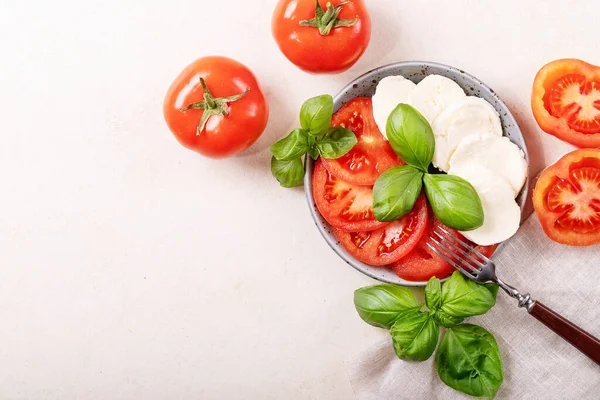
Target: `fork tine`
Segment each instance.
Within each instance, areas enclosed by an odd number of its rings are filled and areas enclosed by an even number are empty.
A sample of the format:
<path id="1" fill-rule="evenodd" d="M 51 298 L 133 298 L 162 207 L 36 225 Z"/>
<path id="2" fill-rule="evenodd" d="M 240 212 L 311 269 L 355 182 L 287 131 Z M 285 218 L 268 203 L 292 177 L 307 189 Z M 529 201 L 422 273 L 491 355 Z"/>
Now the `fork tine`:
<path id="1" fill-rule="evenodd" d="M 457 237 L 445 229 L 439 226 L 437 228 L 454 240 L 466 248 L 486 263 L 492 261 L 487 257 L 485 256 L 481 253 L 470 246 L 462 240 Z"/>
<path id="2" fill-rule="evenodd" d="M 474 275 L 470 272 L 463 267 L 465 266 L 460 265 L 430 243 L 427 243 L 428 248 L 429 247 L 437 254 L 441 257 L 447 262 L 462 273 L 472 279 L 476 279 Z M 431 240 L 443 249 L 449 252 L 451 252 L 444 247 L 441 243 L 432 238 Z"/>
<path id="3" fill-rule="evenodd" d="M 430 240 L 436 244 L 439 248 L 445 252 L 448 258 L 454 258 L 455 262 L 461 265 L 463 269 L 468 268 L 471 272 L 475 274 L 480 272 L 481 270 L 473 265 L 463 258 L 460 257 L 453 252 L 452 249 L 431 237 Z"/>
<path id="4" fill-rule="evenodd" d="M 439 233 L 435 231 L 433 232 L 445 243 L 453 247 L 454 249 L 474 263 L 477 267 L 478 266 L 480 271 L 484 266 L 484 264 L 477 260 L 468 253 L 452 242 Z M 466 245 L 466 249 L 470 251 L 474 251 L 473 247 L 467 246 Z"/>

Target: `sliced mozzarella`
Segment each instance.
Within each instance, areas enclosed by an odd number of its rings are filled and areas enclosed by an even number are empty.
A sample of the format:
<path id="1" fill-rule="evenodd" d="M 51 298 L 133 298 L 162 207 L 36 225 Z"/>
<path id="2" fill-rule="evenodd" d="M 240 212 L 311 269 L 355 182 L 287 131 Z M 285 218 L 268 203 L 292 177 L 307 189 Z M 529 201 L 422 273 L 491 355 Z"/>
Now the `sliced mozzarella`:
<path id="1" fill-rule="evenodd" d="M 462 140 L 454 152 L 449 163 L 451 171 L 457 169 L 461 170 L 468 167 L 469 164 L 473 162 L 481 164 L 503 178 L 509 183 L 513 190 L 513 197 L 517 196 L 521 190 L 526 180 L 528 169 L 524 154 L 518 146 L 511 142 L 509 138 L 492 135 L 488 133 L 483 135 L 472 135 L 467 137 Z"/>
<path id="2" fill-rule="evenodd" d="M 429 75 L 422 80 L 414 89 L 411 94 L 409 104 L 415 108 L 431 123 L 435 120 L 438 115 L 451 104 L 467 96 L 461 87 L 453 81 L 440 75 Z"/>
<path id="3" fill-rule="evenodd" d="M 382 134 L 387 138 L 386 129 L 387 120 L 391 112 L 400 104 L 409 102 L 410 95 L 416 85 L 411 81 L 401 76 L 390 76 L 381 80 L 376 88 L 376 92 L 372 99 L 374 118 L 377 125 Z"/>
<path id="4" fill-rule="evenodd" d="M 461 164 L 450 170 L 449 174 L 459 176 L 471 183 L 476 190 L 481 199 L 484 213 L 484 225 L 472 231 L 461 232 L 466 238 L 479 245 L 487 246 L 502 242 L 515 234 L 519 228 L 521 216 L 520 209 L 514 199 L 512 186 L 500 176 L 481 164 L 475 162 Z"/>
<path id="5" fill-rule="evenodd" d="M 434 122 L 432 127 L 436 138 L 436 149 L 433 162 L 436 167 L 444 171 L 449 171 L 449 160 L 460 143 L 465 138 L 471 135 L 492 134 L 490 135 L 502 136 L 502 127 L 498 113 L 486 100 L 473 96 L 469 96 L 455 102 L 445 109 Z M 445 141 L 445 146 L 440 142 Z"/>

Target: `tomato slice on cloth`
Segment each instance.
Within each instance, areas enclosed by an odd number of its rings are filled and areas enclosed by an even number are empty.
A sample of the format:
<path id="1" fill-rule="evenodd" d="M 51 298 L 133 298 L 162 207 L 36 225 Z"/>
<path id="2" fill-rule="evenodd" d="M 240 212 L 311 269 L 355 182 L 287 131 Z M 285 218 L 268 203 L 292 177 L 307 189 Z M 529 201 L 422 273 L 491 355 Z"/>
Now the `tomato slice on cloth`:
<path id="1" fill-rule="evenodd" d="M 535 79 L 532 94 L 532 107 L 534 116 L 542 130 L 572 144 L 582 147 L 600 147 L 600 68 L 577 59 L 560 59 L 552 62 L 544 66 L 538 73 Z"/>
<path id="2" fill-rule="evenodd" d="M 317 208 L 326 221 L 335 228 L 350 232 L 367 231 L 377 229 L 388 224 L 385 222 L 380 222 L 375 219 L 372 204 L 372 187 L 353 185 L 337 178 L 330 173 L 323 165 L 320 158 L 315 164 L 312 180 L 314 197 Z"/>
<path id="3" fill-rule="evenodd" d="M 349 153 L 335 160 L 323 160 L 325 167 L 335 176 L 349 183 L 357 185 L 373 185 L 381 173 L 394 166 L 403 164 L 402 160 L 396 155 L 391 146 L 379 130 L 373 117 L 372 102 L 370 98 L 355 98 L 343 106 L 332 118 L 332 127 L 340 126 L 350 130 L 356 135 L 358 142 Z"/>
<path id="4" fill-rule="evenodd" d="M 580 149 L 566 155 L 555 164 L 546 169 L 540 176 L 534 189 L 533 202 L 536 213 L 546 234 L 551 239 L 559 243 L 574 246 L 587 246 L 600 243 L 600 149 Z"/>
<path id="5" fill-rule="evenodd" d="M 428 229 L 426 233 L 413 251 L 392 265 L 394 272 L 400 277 L 408 281 L 427 281 L 434 276 L 440 279 L 444 278 L 452 273 L 456 269 L 431 249 L 427 244 L 433 238 L 439 241 L 439 238 L 433 234 L 434 228 L 441 227 L 472 246 L 486 257 L 490 257 L 494 252 L 497 246 L 477 246 L 463 237 L 459 232 L 444 225 L 431 213 L 429 218 Z"/>
<path id="6" fill-rule="evenodd" d="M 360 261 L 373 266 L 383 266 L 391 264 L 410 253 L 417 245 L 426 231 L 428 218 L 427 203 L 422 193 L 412 211 L 402 218 L 374 231 L 364 232 L 348 232 L 335 228 L 334 233 L 344 248 L 355 258 Z"/>

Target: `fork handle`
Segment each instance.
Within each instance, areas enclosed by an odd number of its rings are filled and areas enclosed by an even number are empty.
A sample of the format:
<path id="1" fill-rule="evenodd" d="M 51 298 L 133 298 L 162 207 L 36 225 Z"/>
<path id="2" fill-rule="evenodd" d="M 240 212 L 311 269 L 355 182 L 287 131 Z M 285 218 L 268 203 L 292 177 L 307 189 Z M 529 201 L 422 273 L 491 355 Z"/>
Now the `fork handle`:
<path id="1" fill-rule="evenodd" d="M 595 362 L 600 365 L 600 340 L 569 321 L 538 301 L 535 301 L 529 311 L 530 314 L 571 344 Z"/>

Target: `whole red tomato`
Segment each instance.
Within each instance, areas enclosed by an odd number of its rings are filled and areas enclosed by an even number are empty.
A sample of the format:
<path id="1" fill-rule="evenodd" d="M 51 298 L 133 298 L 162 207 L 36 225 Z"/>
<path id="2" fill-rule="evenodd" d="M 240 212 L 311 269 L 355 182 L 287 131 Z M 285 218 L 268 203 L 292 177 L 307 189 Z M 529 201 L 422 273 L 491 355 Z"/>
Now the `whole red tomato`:
<path id="1" fill-rule="evenodd" d="M 272 24 L 273 35 L 280 49 L 289 60 L 303 70 L 316 73 L 327 73 L 340 72 L 346 70 L 356 63 L 368 46 L 371 34 L 371 20 L 363 0 L 344 1 L 340 0 L 280 0 L 273 15 Z"/>
<path id="2" fill-rule="evenodd" d="M 248 148 L 260 137 L 268 122 L 268 104 L 254 75 L 247 67 L 237 61 L 224 57 L 213 56 L 198 59 L 182 71 L 172 84 L 167 93 L 163 109 L 165 119 L 170 129 L 181 144 L 208 157 L 221 158 L 232 156 L 241 152 Z"/>

